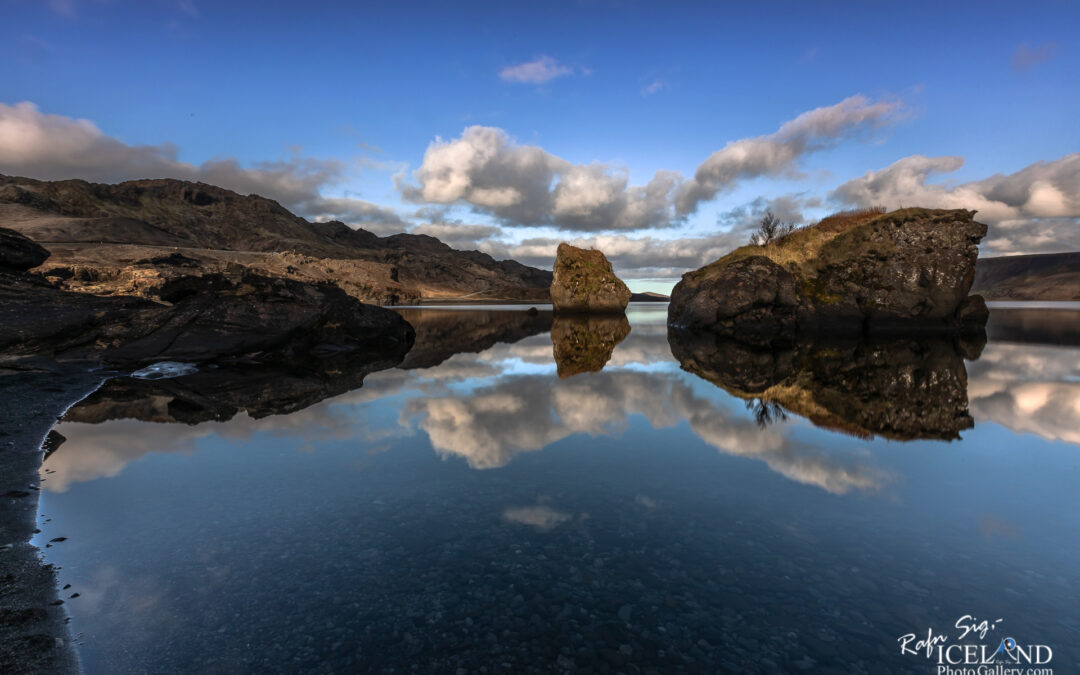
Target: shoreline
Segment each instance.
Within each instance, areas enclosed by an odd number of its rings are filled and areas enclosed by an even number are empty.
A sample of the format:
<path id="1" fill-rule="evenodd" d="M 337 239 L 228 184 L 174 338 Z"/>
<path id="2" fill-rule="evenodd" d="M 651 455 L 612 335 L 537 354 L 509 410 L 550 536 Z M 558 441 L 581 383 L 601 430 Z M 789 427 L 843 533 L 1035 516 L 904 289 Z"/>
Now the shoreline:
<path id="1" fill-rule="evenodd" d="M 108 378 L 105 373 L 74 365 L 41 361 L 22 362 L 26 367 L 0 366 L 0 494 L 5 503 L 0 512 L 0 595 L 4 601 L 0 616 L 0 673 L 76 673 L 80 671 L 79 659 L 68 624 L 69 618 L 59 594 L 55 568 L 42 560 L 40 548 L 30 543 L 37 530 L 40 482 L 39 471 L 43 458 L 43 444 L 58 419 L 72 406 L 97 389 Z"/>

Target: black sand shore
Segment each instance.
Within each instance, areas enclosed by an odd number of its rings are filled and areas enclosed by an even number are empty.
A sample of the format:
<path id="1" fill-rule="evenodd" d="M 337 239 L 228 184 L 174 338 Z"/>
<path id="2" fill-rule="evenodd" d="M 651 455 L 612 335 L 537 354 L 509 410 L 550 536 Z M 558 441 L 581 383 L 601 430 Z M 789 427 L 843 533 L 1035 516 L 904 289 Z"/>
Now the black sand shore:
<path id="1" fill-rule="evenodd" d="M 42 444 L 57 419 L 73 404 L 97 388 L 105 376 L 84 368 L 59 365 L 42 360 L 0 368 L 0 673 L 78 673 L 78 659 L 67 624 L 67 615 L 58 593 L 54 568 L 42 562 L 39 549 L 30 542 L 35 532 L 38 509 L 39 480 L 38 473 L 44 451 Z"/>

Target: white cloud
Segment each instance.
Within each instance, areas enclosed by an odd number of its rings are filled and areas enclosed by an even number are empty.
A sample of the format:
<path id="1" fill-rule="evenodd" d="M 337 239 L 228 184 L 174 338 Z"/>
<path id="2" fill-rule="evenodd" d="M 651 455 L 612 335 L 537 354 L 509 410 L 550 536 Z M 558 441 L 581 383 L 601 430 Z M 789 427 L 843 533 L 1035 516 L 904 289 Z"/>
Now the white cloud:
<path id="1" fill-rule="evenodd" d="M 574 164 L 535 146 L 518 144 L 503 129 L 478 126 L 467 127 L 459 138 L 448 141 L 438 139 L 427 148 L 422 165 L 414 172 L 417 186 L 402 186 L 403 197 L 414 202 L 445 204 L 467 203 L 477 211 L 495 216 L 506 224 L 525 226 L 552 226 L 571 231 L 635 230 L 676 226 L 702 202 L 731 187 L 740 179 L 791 172 L 801 157 L 897 120 L 902 106 L 897 102 L 873 102 L 862 96 L 854 96 L 835 105 L 804 113 L 769 136 L 735 141 L 706 159 L 689 181 L 673 171 L 659 171 L 644 185 L 630 185 L 626 169 L 602 163 Z"/>
<path id="2" fill-rule="evenodd" d="M 903 206 L 919 206 L 931 208 L 962 208 L 978 210 L 978 219 L 991 227 L 982 249 L 1001 254 L 1027 253 L 1080 248 L 1080 154 L 1074 153 L 1053 161 L 1039 161 L 1011 174 L 997 174 L 986 179 L 955 185 L 944 185 L 927 182 L 932 174 L 955 172 L 963 166 L 964 158 L 951 156 L 933 157 L 918 155 L 906 157 L 879 171 L 873 171 L 843 184 L 830 193 L 830 199 L 845 205 L 863 207 L 879 204 L 891 209 Z"/>
<path id="3" fill-rule="evenodd" d="M 257 162 L 246 168 L 232 158 L 210 160 L 197 165 L 179 161 L 177 147 L 167 143 L 156 145 L 130 145 L 106 134 L 89 120 L 43 113 L 31 102 L 23 102 L 12 105 L 0 104 L 0 172 L 48 180 L 79 178 L 90 181 L 110 183 L 142 178 L 171 178 L 206 182 L 246 194 L 256 194 L 276 200 L 301 215 L 324 219 L 335 218 L 354 224 L 393 226 L 398 232 L 404 229 L 404 222 L 390 210 L 359 199 L 322 197 L 322 189 L 343 179 L 346 167 L 342 161 L 292 156 L 286 160 Z"/>
<path id="4" fill-rule="evenodd" d="M 676 277 L 686 270 L 699 267 L 746 243 L 747 239 L 745 232 L 739 230 L 707 236 L 664 239 L 649 236 L 635 237 L 619 234 L 572 238 L 530 238 L 513 245 L 495 241 L 481 241 L 479 248 L 496 258 L 512 258 L 524 264 L 550 268 L 554 260 L 558 243 L 565 241 L 582 248 L 598 248 L 611 261 L 617 275 L 625 279 L 663 277 Z"/>
<path id="5" fill-rule="evenodd" d="M 872 101 L 861 95 L 855 95 L 833 105 L 808 111 L 783 124 L 778 131 L 770 135 L 733 141 L 713 154 L 698 167 L 693 178 L 681 186 L 676 200 L 677 212 L 683 215 L 694 212 L 702 201 L 712 199 L 720 192 L 733 186 L 738 180 L 770 175 L 777 175 L 793 171 L 802 156 L 831 147 L 843 140 L 863 136 L 873 130 L 898 121 L 903 109 L 899 101 Z"/>
<path id="6" fill-rule="evenodd" d="M 531 61 L 505 67 L 499 71 L 499 76 L 503 81 L 512 83 L 543 84 L 559 77 L 567 76 L 573 74 L 573 69 L 560 63 L 554 58 L 545 55 Z"/>
<path id="7" fill-rule="evenodd" d="M 1048 440 L 1080 444 L 1080 366 L 1077 361 L 1075 348 L 1046 345 L 998 343 L 990 342 L 977 361 L 970 364 L 968 392 L 971 414 L 979 422 L 994 422 L 1018 433 L 1031 433 Z"/>
<path id="8" fill-rule="evenodd" d="M 428 235 L 437 238 L 444 243 L 459 250 L 477 250 L 480 246 L 480 242 L 499 235 L 501 231 L 499 227 L 483 225 L 470 225 L 446 222 L 424 223 L 410 228 L 410 233 Z"/>
<path id="9" fill-rule="evenodd" d="M 890 476 L 857 456 L 845 456 L 791 440 L 779 427 L 760 429 L 751 418 L 733 413 L 711 398 L 698 396 L 690 386 L 675 377 L 648 373 L 605 370 L 590 377 L 552 381 L 548 375 L 503 377 L 494 384 L 465 394 L 410 399 L 407 419 L 417 418 L 416 425 L 428 434 L 433 447 L 440 455 L 461 457 L 474 469 L 490 469 L 504 466 L 522 452 L 538 451 L 557 441 L 576 434 L 616 435 L 625 431 L 630 415 L 642 415 L 655 428 L 672 427 L 685 419 L 696 436 L 723 453 L 758 459 L 788 478 L 838 494 L 879 489 Z M 554 526 L 565 516 L 541 506 L 519 509 L 503 517 L 539 527 Z"/>

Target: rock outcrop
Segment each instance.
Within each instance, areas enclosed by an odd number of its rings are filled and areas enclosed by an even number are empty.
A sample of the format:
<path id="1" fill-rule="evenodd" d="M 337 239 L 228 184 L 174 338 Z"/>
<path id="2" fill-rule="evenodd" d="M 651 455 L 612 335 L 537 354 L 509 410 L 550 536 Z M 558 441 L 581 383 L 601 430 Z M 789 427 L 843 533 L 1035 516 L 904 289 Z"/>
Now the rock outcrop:
<path id="1" fill-rule="evenodd" d="M 361 301 L 379 304 L 413 303 L 423 299 L 520 300 L 546 303 L 552 273 L 510 261 L 499 261 L 479 251 L 458 251 L 430 236 L 409 233 L 384 237 L 337 222 L 312 223 L 295 215 L 276 202 L 256 195 L 244 195 L 211 185 L 168 179 L 130 181 L 113 185 L 74 180 L 52 182 L 0 175 L 0 226 L 9 227 L 48 247 L 54 253 L 46 271 L 65 288 L 93 293 L 142 294 L 153 287 L 156 275 L 171 276 L 179 258 L 169 258 L 174 253 L 196 262 L 207 271 L 221 271 L 228 265 L 240 265 L 265 276 L 278 276 L 311 283 L 331 281 Z"/>
<path id="2" fill-rule="evenodd" d="M 968 296 L 974 277 L 978 243 L 986 232 L 986 226 L 973 220 L 973 211 L 905 209 L 885 214 L 873 211 L 835 216 L 764 246 L 745 246 L 702 268 L 686 274 L 672 292 L 668 324 L 683 329 L 706 329 L 752 343 L 793 341 L 798 333 L 855 335 L 860 334 L 954 333 L 980 332 L 989 316 L 981 296 Z"/>
<path id="3" fill-rule="evenodd" d="M 614 348 L 631 333 L 631 327 L 625 315 L 561 315 L 555 317 L 551 331 L 554 358 L 557 365 L 557 371 L 560 378 L 567 378 L 581 373 L 592 372 L 600 372 L 611 358 Z"/>
<path id="4" fill-rule="evenodd" d="M 233 276 L 215 273 L 176 278 L 161 287 L 159 303 L 135 297 L 101 297 L 66 291 L 36 275 L 24 273 L 0 273 L 0 348 L 7 357 L 40 353 L 67 359 L 89 359 L 119 366 L 136 366 L 160 360 L 266 362 L 358 351 L 371 355 L 396 354 L 403 356 L 413 342 L 414 329 L 393 311 L 360 302 L 335 286 L 261 276 L 241 269 Z"/>
<path id="5" fill-rule="evenodd" d="M 624 311 L 631 297 L 629 289 L 614 273 L 611 265 L 602 252 L 594 249 L 581 249 L 562 242 L 558 247 L 550 289 L 551 299 L 556 313 L 620 313 Z"/>
<path id="6" fill-rule="evenodd" d="M 955 341 L 941 338 L 918 338 L 822 340 L 779 349 L 759 348 L 709 332 L 685 331 L 669 328 L 669 343 L 673 354 L 684 370 L 691 372 L 747 402 L 761 425 L 791 413 L 807 418 L 817 426 L 867 439 L 878 436 L 893 440 L 958 439 L 960 432 L 975 425 L 968 409 L 966 359 L 978 358 L 984 343 L 982 338 Z"/>
<path id="7" fill-rule="evenodd" d="M 0 270 L 5 270 L 11 272 L 22 272 L 42 264 L 49 256 L 48 251 L 39 245 L 15 231 L 0 226 Z"/>

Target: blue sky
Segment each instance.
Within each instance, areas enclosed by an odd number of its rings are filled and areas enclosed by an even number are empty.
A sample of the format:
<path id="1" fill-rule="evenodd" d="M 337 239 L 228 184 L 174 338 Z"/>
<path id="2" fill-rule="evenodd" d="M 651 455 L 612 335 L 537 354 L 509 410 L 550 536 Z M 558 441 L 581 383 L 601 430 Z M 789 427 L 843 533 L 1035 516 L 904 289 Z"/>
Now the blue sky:
<path id="1" fill-rule="evenodd" d="M 0 41 L 0 173 L 107 180 L 174 175 L 267 194 L 311 219 L 337 217 L 383 234 L 403 230 L 433 233 L 451 243 L 545 266 L 561 238 L 600 246 L 637 288 L 667 288 L 680 273 L 746 241 L 747 227 L 766 207 L 805 223 L 836 209 L 873 203 L 977 208 L 991 228 L 983 255 L 1080 249 L 1080 56 L 1078 3 L 742 3 L 727 8 L 713 3 L 326 3 L 82 0 L 6 0 Z M 708 162 L 713 153 L 746 139 L 757 141 Z M 823 112 L 778 134 L 781 126 L 819 108 Z M 438 137 L 446 143 L 440 157 L 424 156 Z M 646 198 L 634 190 L 663 175 Z M 476 124 L 492 133 L 464 133 Z"/>

